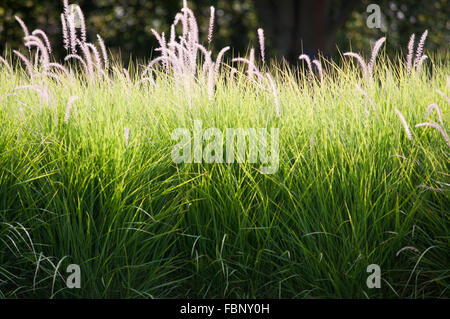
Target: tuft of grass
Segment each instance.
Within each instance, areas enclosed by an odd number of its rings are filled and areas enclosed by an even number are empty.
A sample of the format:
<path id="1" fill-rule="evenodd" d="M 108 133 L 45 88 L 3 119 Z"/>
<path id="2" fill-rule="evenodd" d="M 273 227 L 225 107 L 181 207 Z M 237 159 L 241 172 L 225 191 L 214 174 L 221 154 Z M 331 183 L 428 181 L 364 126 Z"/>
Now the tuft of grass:
<path id="1" fill-rule="evenodd" d="M 313 61 L 319 73 L 259 62 L 250 48 L 250 58 L 236 57 L 228 63 L 223 56 L 230 48 L 224 48 L 213 62 L 214 53 L 199 44 L 195 18 L 186 4 L 175 20 L 185 26 L 180 41 L 172 34 L 170 43 L 159 33 L 161 55 L 145 66 L 131 65 L 128 69 L 108 57 L 105 45 L 99 36 L 100 50 L 72 32 L 73 22 L 67 12 L 63 14 L 68 61 L 62 66 L 36 51 L 51 47 L 34 35 L 28 55 L 15 51 L 18 61 L 9 56 L 1 59 L 0 91 L 0 298 L 399 298 L 449 298 L 449 154 L 448 135 L 449 57 L 430 57 L 431 67 L 411 72 L 412 56 L 404 66 L 401 56 L 395 61 L 381 53 L 375 58 L 385 39 L 378 41 L 368 66 L 358 54 L 345 54 L 364 62 L 363 76 L 346 58 L 341 65 L 323 59 Z M 274 175 L 263 175 L 255 164 L 175 164 L 170 157 L 175 142 L 170 135 L 177 127 L 192 130 L 195 120 L 202 120 L 204 128 L 279 128 L 279 169 Z M 382 271 L 382 288 L 367 289 L 368 265 L 377 263 Z M 81 265 L 81 289 L 66 288 L 68 264 Z M 421 38 L 418 51 L 421 55 L 426 35 Z"/>

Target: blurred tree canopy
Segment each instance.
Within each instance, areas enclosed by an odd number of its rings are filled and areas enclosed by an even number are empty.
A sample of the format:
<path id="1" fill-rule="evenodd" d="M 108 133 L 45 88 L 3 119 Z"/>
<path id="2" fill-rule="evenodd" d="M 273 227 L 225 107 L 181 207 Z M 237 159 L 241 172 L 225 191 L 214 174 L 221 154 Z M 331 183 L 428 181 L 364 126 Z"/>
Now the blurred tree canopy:
<path id="1" fill-rule="evenodd" d="M 430 32 L 426 47 L 428 50 L 447 51 L 450 40 L 450 0 L 421 1 L 411 0 L 402 1 L 306 0 L 190 0 L 189 5 L 194 11 L 199 22 L 202 39 L 206 42 L 210 6 L 216 6 L 216 20 L 213 49 L 219 49 L 229 44 L 235 50 L 234 54 L 244 54 L 250 46 L 257 46 L 257 28 L 262 27 L 266 32 L 266 45 L 269 57 L 284 57 L 293 62 L 301 52 L 315 54 L 314 50 L 319 50 L 328 56 L 337 54 L 336 46 L 341 52 L 350 49 L 363 52 L 369 50 L 371 41 L 385 35 L 388 39 L 388 49 L 391 53 L 397 50 L 405 50 L 411 33 L 415 33 L 419 36 L 426 28 Z M 182 0 L 74 0 L 69 2 L 80 5 L 85 15 L 89 39 L 94 42 L 97 33 L 101 35 L 112 52 L 119 54 L 125 61 L 131 58 L 149 58 L 157 44 L 151 32 L 151 28 L 168 33 L 174 17 L 182 6 Z M 15 14 L 23 19 L 30 30 L 40 28 L 47 33 L 57 54 L 61 57 L 64 53 L 62 46 L 62 37 L 60 15 L 62 11 L 62 0 L 0 0 L 0 49 L 2 53 L 6 48 L 15 49 L 22 46 L 23 31 L 14 19 Z M 366 26 L 367 15 L 366 8 L 371 2 L 380 5 L 383 21 L 381 29 L 371 29 Z"/>

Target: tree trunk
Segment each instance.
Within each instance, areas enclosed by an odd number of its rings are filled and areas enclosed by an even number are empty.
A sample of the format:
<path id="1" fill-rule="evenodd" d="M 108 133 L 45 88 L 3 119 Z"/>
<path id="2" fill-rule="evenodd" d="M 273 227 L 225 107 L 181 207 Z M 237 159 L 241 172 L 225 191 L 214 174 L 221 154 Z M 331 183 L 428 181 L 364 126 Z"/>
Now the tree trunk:
<path id="1" fill-rule="evenodd" d="M 299 55 L 304 53 L 316 58 L 319 54 L 325 56 L 330 56 L 334 53 L 337 30 L 342 26 L 359 3 L 357 0 L 343 1 L 339 7 L 331 7 L 333 0 L 254 0 L 254 4 L 259 16 L 263 28 L 277 51 L 279 56 L 284 58 L 291 63 L 296 63 Z"/>

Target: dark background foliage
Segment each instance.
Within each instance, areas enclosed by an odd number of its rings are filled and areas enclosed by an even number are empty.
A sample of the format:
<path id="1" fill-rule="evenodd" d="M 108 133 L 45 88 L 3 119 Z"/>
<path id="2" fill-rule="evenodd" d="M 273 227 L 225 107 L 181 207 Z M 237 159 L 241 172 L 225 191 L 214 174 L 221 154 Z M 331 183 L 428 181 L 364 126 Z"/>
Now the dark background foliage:
<path id="1" fill-rule="evenodd" d="M 257 46 L 256 29 L 261 26 L 266 32 L 266 42 L 269 58 L 283 57 L 292 62 L 303 52 L 313 55 L 319 52 L 332 57 L 338 54 L 337 47 L 342 51 L 350 49 L 363 52 L 369 50 L 371 42 L 382 36 L 387 36 L 389 53 L 405 49 L 411 33 L 416 33 L 417 38 L 426 29 L 430 30 L 426 48 L 430 50 L 447 51 L 450 40 L 450 5 L 448 0 L 422 1 L 412 0 L 403 1 L 302 0 L 190 0 L 189 5 L 196 14 L 200 25 L 203 38 L 206 42 L 210 5 L 216 6 L 216 26 L 213 46 L 217 49 L 230 44 L 237 54 L 244 54 L 250 45 Z M 149 58 L 157 44 L 151 32 L 151 28 L 168 33 L 170 24 L 182 5 L 182 0 L 75 0 L 70 3 L 81 5 L 87 21 L 88 36 L 93 42 L 97 33 L 103 37 L 109 49 L 118 54 L 125 60 L 132 58 Z M 61 57 L 64 52 L 62 44 L 60 14 L 62 10 L 62 0 L 0 0 L 0 48 L 2 52 L 7 48 L 19 48 L 22 43 L 22 31 L 14 19 L 15 15 L 21 17 L 31 30 L 41 28 L 48 34 L 57 54 Z M 366 9 L 370 3 L 376 3 L 380 5 L 383 16 L 382 29 L 369 29 L 366 25 L 367 16 Z"/>

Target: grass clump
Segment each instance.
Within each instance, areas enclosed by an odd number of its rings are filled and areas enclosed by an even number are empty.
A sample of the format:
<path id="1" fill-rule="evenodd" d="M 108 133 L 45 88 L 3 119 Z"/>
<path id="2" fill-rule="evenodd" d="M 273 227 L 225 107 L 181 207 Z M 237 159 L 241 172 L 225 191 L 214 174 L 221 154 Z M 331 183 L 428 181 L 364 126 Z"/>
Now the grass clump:
<path id="1" fill-rule="evenodd" d="M 252 49 L 248 59 L 239 58 L 230 64 L 212 61 L 212 53 L 199 44 L 192 12 L 186 6 L 176 18 L 186 27 L 179 41 L 171 34 L 171 42 L 160 36 L 161 57 L 142 67 L 138 65 L 124 72 L 123 66 L 94 53 L 93 45 L 65 33 L 68 50 L 78 48 L 62 66 L 41 53 L 47 45 L 36 36 L 26 39 L 31 51 L 19 58 L 25 66 L 8 56 L 0 73 L 0 298 L 176 298 L 416 298 L 449 297 L 449 202 L 448 86 L 449 57 L 429 57 L 431 68 L 410 68 L 400 58 L 394 64 L 384 55 L 372 57 L 367 75 L 347 58 L 341 66 L 323 59 L 312 61 L 321 73 L 274 66 L 259 67 Z M 175 143 L 170 134 L 178 128 L 192 129 L 196 120 L 201 120 L 205 128 L 279 128 L 279 170 L 273 174 L 261 174 L 259 166 L 250 163 L 220 164 L 192 163 L 174 164 L 170 154 Z M 66 266 L 77 263 L 81 269 L 81 289 L 66 288 Z M 367 288 L 367 266 L 378 263 L 382 271 L 381 289 Z M 99 52 L 106 56 L 103 40 Z M 384 40 L 377 43 L 377 53 Z"/>

